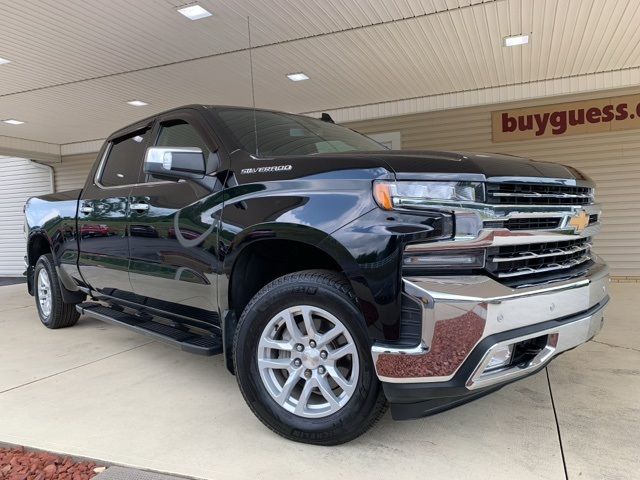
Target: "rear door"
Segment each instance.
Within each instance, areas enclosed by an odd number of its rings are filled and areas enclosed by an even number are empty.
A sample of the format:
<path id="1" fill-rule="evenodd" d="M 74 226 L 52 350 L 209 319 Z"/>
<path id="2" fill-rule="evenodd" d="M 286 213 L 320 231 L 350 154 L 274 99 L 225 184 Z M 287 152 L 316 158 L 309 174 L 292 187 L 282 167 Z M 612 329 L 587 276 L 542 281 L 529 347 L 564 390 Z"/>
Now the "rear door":
<path id="1" fill-rule="evenodd" d="M 89 178 L 80 198 L 78 216 L 78 232 L 80 240 L 79 268 L 84 281 L 94 289 L 104 294 L 118 296 L 117 292 L 130 293 L 132 289 L 129 277 L 129 239 L 127 226 L 129 211 L 129 195 L 133 185 L 138 181 L 151 130 L 148 126 L 109 141 L 93 177 Z"/>
<path id="2" fill-rule="evenodd" d="M 205 183 L 189 180 L 165 181 L 144 175 L 130 193 L 130 272 L 133 289 L 136 295 L 143 297 L 145 304 L 161 310 L 208 322 L 215 322 L 218 306 L 216 285 L 219 267 L 217 237 L 217 218 L 214 213 L 219 211 L 222 204 L 222 182 L 217 179 L 216 172 L 211 172 Z M 210 159 L 217 149 L 215 142 L 210 138 L 203 120 L 191 110 L 170 113 L 159 118 L 153 133 L 153 145 L 168 147 L 196 147 L 201 149 L 206 159 Z"/>

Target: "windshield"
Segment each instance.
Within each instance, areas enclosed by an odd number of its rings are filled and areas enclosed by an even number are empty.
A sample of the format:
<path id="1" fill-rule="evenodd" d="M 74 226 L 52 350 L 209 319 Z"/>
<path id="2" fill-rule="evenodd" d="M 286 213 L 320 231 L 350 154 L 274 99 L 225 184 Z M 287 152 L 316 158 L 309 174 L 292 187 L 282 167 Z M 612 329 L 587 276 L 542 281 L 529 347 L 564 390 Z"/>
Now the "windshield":
<path id="1" fill-rule="evenodd" d="M 375 151 L 386 150 L 384 146 L 365 136 L 347 128 L 319 120 L 291 114 L 255 110 L 255 124 L 257 128 L 257 136 L 254 127 L 254 111 L 250 109 L 228 109 L 222 108 L 215 111 L 219 120 L 224 124 L 235 147 L 260 156 L 302 155 L 356 151 Z M 258 145 L 256 150 L 256 136 Z"/>

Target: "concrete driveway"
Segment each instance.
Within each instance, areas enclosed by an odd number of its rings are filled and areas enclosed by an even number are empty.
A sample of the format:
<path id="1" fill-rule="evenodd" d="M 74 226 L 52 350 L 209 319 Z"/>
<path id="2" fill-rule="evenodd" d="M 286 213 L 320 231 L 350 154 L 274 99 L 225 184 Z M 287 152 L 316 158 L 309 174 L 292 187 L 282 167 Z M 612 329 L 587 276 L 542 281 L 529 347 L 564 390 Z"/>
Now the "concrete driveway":
<path id="1" fill-rule="evenodd" d="M 121 329 L 83 318 L 76 327 L 52 332 L 41 326 L 25 285 L 0 287 L 0 442 L 7 442 L 136 467 L 210 479 L 273 478 L 402 479 L 406 478 L 555 479 L 581 479 L 627 479 L 640 477 L 640 324 L 635 296 L 640 295 L 640 284 L 612 284 L 612 298 L 603 332 L 593 341 L 556 359 L 547 370 L 470 404 L 426 419 L 395 423 L 388 415 L 369 433 L 348 445 L 328 448 L 302 445 L 283 440 L 261 425 L 246 406 L 231 375 L 226 372 L 220 357 L 203 358 L 184 353 Z"/>

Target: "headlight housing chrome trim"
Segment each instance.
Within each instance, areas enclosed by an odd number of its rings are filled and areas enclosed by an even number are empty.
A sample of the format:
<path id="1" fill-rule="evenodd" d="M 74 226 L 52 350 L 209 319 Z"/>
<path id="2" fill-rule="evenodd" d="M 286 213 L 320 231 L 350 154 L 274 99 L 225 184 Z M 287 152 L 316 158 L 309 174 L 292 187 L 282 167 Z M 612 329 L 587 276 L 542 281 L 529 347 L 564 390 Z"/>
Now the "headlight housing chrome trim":
<path id="1" fill-rule="evenodd" d="M 484 199 L 484 184 L 480 182 L 460 181 L 393 181 L 379 180 L 374 182 L 373 191 L 374 198 L 379 206 L 385 210 L 406 209 L 432 209 L 435 203 L 439 205 L 445 204 L 453 206 L 482 203 Z"/>

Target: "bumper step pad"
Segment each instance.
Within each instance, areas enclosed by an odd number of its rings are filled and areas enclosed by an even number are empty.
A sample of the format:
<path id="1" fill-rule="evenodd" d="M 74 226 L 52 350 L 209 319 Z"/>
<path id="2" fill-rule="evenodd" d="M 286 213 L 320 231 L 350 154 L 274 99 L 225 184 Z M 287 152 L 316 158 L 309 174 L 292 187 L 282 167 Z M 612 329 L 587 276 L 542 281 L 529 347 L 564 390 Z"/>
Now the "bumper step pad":
<path id="1" fill-rule="evenodd" d="M 75 306 L 79 313 L 108 323 L 122 326 L 160 341 L 177 347 L 184 351 L 205 356 L 210 356 L 222 353 L 223 349 L 221 336 L 213 334 L 202 334 L 153 321 L 144 319 L 134 315 L 98 304 L 86 302 Z"/>

